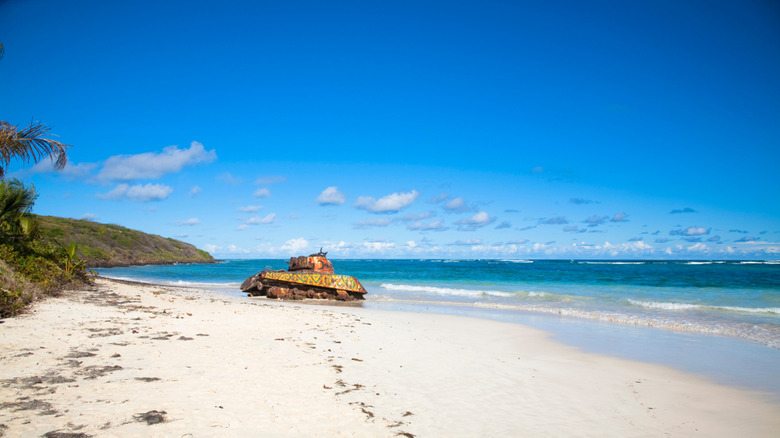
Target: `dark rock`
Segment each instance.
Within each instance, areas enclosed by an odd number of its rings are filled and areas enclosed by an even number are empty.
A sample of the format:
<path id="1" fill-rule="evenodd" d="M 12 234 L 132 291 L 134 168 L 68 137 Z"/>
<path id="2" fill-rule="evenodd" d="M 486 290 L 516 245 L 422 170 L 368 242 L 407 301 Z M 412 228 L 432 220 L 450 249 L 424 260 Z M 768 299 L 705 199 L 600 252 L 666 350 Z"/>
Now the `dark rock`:
<path id="1" fill-rule="evenodd" d="M 44 434 L 43 437 L 48 438 L 87 438 L 92 436 L 81 432 L 59 432 L 61 431 L 51 431 Z"/>
<path id="2" fill-rule="evenodd" d="M 165 411 L 158 411 L 154 410 L 149 412 L 134 415 L 134 419 L 139 422 L 145 422 L 149 425 L 151 425 L 165 422 L 165 415 L 168 413 Z"/>

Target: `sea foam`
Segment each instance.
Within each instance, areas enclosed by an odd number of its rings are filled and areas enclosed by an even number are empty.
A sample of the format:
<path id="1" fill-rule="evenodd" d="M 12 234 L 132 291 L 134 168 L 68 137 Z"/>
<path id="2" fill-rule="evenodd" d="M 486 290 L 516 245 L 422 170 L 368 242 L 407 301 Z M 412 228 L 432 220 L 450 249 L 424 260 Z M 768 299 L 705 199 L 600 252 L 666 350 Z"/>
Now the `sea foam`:
<path id="1" fill-rule="evenodd" d="M 685 303 L 663 302 L 641 301 L 637 300 L 629 299 L 627 301 L 632 304 L 647 308 L 661 309 L 668 310 L 686 310 L 700 308 L 703 306 Z"/>
<path id="2" fill-rule="evenodd" d="M 738 312 L 753 313 L 776 314 L 780 314 L 780 308 L 753 308 L 734 306 L 709 306 L 685 303 L 663 302 L 642 301 L 638 300 L 628 299 L 627 301 L 632 304 L 647 308 L 670 310 L 681 310 L 700 309 L 707 308 L 717 310 L 722 310 Z"/>
<path id="3" fill-rule="evenodd" d="M 440 295 L 449 295 L 474 297 L 488 295 L 492 296 L 507 297 L 515 296 L 514 294 L 507 292 L 491 290 L 476 290 L 456 288 L 452 288 L 429 286 L 424 286 L 400 284 L 384 283 L 379 286 L 387 290 L 435 294 Z"/>

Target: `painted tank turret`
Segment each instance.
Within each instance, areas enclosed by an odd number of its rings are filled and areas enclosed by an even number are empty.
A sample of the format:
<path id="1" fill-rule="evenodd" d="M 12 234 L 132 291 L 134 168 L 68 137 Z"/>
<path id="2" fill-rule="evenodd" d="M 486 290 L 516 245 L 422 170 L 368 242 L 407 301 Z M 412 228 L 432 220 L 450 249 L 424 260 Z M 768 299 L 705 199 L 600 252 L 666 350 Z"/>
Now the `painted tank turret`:
<path id="1" fill-rule="evenodd" d="M 270 298 L 277 298 L 293 300 L 298 300 L 310 298 L 317 299 L 327 299 L 347 301 L 362 300 L 366 291 L 358 280 L 350 276 L 335 274 L 332 263 L 326 259 L 327 252 L 321 252 L 307 256 L 291 257 L 287 270 L 264 270 L 246 279 L 240 289 L 252 296 L 266 296 Z"/>

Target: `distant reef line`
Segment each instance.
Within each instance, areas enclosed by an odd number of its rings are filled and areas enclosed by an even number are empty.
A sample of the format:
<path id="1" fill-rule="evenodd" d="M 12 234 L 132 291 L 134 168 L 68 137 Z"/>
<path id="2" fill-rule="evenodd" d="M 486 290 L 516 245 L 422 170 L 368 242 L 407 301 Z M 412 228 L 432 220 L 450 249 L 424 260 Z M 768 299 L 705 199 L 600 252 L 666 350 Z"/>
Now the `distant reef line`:
<path id="1" fill-rule="evenodd" d="M 67 246 L 72 242 L 77 244 L 77 256 L 91 268 L 119 267 L 145 265 L 159 265 L 189 263 L 214 263 L 218 262 L 208 252 L 201 250 L 186 242 L 142 232 L 117 225 L 99 223 L 88 220 L 36 215 L 39 222 L 40 237 L 56 245 Z"/>

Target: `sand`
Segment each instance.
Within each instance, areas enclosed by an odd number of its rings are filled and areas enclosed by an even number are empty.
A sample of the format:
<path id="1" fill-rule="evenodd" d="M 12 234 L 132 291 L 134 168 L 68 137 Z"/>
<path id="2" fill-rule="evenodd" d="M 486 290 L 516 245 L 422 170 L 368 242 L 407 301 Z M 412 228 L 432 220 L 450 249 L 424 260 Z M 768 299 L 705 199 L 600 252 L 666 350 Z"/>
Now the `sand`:
<path id="1" fill-rule="evenodd" d="M 329 437 L 620 436 L 699 436 L 704 437 L 775 436 L 780 428 L 780 407 L 761 394 L 724 386 L 666 367 L 587 353 L 551 340 L 546 333 L 520 325 L 462 317 L 271 301 L 264 298 L 233 298 L 212 292 L 162 286 L 129 284 L 99 279 L 95 290 L 74 292 L 38 303 L 31 313 L 0 323 L 0 436 L 108 436 L 208 437 L 212 436 Z"/>

